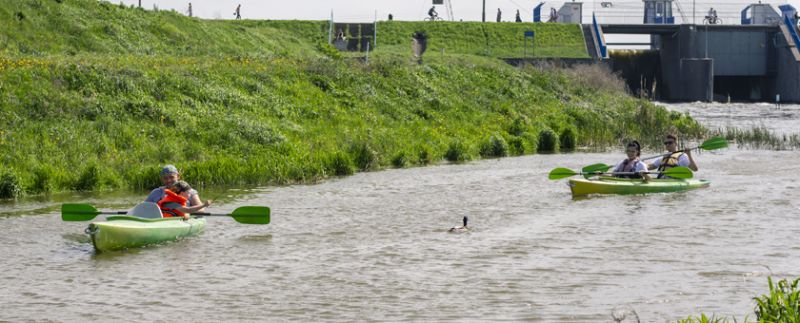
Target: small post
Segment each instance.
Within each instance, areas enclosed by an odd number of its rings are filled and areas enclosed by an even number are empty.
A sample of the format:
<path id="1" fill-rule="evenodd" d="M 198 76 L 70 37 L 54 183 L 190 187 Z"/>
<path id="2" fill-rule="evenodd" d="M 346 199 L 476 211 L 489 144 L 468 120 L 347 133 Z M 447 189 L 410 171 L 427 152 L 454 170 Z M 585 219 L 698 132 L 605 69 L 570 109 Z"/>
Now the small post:
<path id="1" fill-rule="evenodd" d="M 776 94 L 775 103 L 776 101 L 776 106 L 779 110 L 781 106 L 780 101 L 780 94 Z"/>
<path id="2" fill-rule="evenodd" d="M 331 10 L 331 16 L 329 22 L 329 28 L 328 43 L 330 44 L 332 43 L 332 39 L 333 25 L 334 17 L 333 10 Z"/>
<path id="3" fill-rule="evenodd" d="M 370 44 L 371 43 L 367 42 L 366 50 L 366 54 L 365 59 L 366 64 L 369 64 L 369 56 L 370 48 Z"/>
<path id="4" fill-rule="evenodd" d="M 374 29 L 373 42 L 374 43 L 373 48 L 377 48 L 377 31 L 378 27 L 377 22 L 377 10 L 375 10 L 374 26 L 373 31 Z"/>
<path id="5" fill-rule="evenodd" d="M 486 23 L 486 0 L 483 0 L 482 15 L 482 22 Z"/>

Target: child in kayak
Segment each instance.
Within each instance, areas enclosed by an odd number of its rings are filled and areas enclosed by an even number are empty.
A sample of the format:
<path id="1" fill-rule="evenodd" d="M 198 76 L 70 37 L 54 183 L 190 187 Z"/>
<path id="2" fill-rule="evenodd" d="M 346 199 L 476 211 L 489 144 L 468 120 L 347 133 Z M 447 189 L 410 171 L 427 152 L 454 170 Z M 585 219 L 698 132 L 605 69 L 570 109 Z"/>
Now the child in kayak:
<path id="1" fill-rule="evenodd" d="M 186 181 L 178 181 L 164 191 L 165 195 L 163 199 L 157 203 L 162 212 L 163 217 L 183 217 L 184 219 L 188 219 L 190 214 L 201 210 L 211 205 L 212 201 L 210 200 L 205 201 L 203 204 L 194 206 L 186 206 L 192 190 L 191 186 Z"/>
<path id="2" fill-rule="evenodd" d="M 616 174 L 615 177 L 625 178 L 642 179 L 649 182 L 650 177 L 647 173 L 647 168 L 646 164 L 639 160 L 641 152 L 640 144 L 636 141 L 631 141 L 626 147 L 626 153 L 628 157 L 615 166 L 613 170 L 614 173 L 631 173 L 629 174 Z"/>

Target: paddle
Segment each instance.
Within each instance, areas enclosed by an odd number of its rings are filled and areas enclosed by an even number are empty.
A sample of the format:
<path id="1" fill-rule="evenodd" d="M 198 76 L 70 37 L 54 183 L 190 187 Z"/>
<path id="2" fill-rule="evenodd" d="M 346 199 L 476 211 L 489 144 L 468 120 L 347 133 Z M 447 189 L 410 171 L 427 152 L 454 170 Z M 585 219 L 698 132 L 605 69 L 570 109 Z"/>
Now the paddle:
<path id="1" fill-rule="evenodd" d="M 728 147 L 728 143 L 726 139 L 722 137 L 715 137 L 705 141 L 700 145 L 696 147 L 691 148 L 688 150 L 707 150 L 707 151 L 720 149 Z M 673 153 L 668 153 L 644 158 L 640 158 L 642 161 L 665 157 L 670 155 Z"/>
<path id="2" fill-rule="evenodd" d="M 556 180 L 570 177 L 578 175 L 599 175 L 603 174 L 612 175 L 633 175 L 639 173 L 631 172 L 596 172 L 592 173 L 580 172 L 576 172 L 566 168 L 556 168 L 550 172 L 548 178 L 551 180 Z M 690 179 L 694 176 L 692 172 L 689 168 L 680 166 L 668 169 L 662 172 L 643 172 L 646 174 L 661 174 L 678 179 Z"/>
<path id="3" fill-rule="evenodd" d="M 236 209 L 230 214 L 194 213 L 191 215 L 198 216 L 230 216 L 236 221 L 243 224 L 270 224 L 270 210 L 268 207 L 252 206 L 244 206 Z M 88 221 L 93 219 L 98 215 L 102 214 L 115 215 L 125 215 L 128 211 L 98 211 L 94 206 L 87 204 L 63 204 L 61 209 L 63 221 Z"/>
<path id="4" fill-rule="evenodd" d="M 580 172 L 584 173 L 584 177 L 587 179 L 597 173 L 604 173 L 606 172 L 613 167 L 605 164 L 599 163 L 600 164 L 595 164 L 584 167 Z"/>

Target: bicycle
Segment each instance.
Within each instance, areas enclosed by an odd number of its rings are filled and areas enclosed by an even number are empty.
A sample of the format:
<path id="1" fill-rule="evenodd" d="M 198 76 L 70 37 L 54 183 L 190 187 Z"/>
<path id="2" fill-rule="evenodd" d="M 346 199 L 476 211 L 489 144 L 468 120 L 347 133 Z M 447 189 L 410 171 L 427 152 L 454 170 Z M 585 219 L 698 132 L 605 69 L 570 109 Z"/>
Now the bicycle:
<path id="1" fill-rule="evenodd" d="M 704 21 L 703 19 L 703 24 L 715 25 L 724 23 L 723 22 L 722 18 L 710 16 L 705 16 Z"/>
<path id="2" fill-rule="evenodd" d="M 435 16 L 429 16 L 425 18 L 424 17 L 424 21 L 443 21 L 445 20 L 437 15 Z"/>

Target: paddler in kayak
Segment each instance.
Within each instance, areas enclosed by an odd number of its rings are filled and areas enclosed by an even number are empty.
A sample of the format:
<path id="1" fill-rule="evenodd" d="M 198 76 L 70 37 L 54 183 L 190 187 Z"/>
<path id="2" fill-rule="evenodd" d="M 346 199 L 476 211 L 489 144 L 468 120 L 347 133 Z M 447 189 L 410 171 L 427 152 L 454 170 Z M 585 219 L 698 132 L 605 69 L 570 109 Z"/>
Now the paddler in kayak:
<path id="1" fill-rule="evenodd" d="M 180 180 L 180 175 L 178 169 L 173 165 L 165 165 L 160 172 L 160 176 L 163 186 L 162 186 L 151 191 L 151 192 L 145 200 L 145 202 L 158 203 L 166 196 L 165 190 Z M 188 191 L 187 205 L 191 207 L 203 204 L 197 191 L 193 189 Z M 196 211 L 201 212 L 204 210 L 202 209 Z"/>
<path id="2" fill-rule="evenodd" d="M 669 153 L 669 154 L 660 159 L 656 159 L 653 163 L 648 165 L 648 170 L 657 169 L 657 171 L 661 172 L 674 167 L 682 166 L 687 167 L 693 171 L 698 171 L 698 168 L 691 154 L 691 150 L 687 149 L 680 151 L 678 149 L 677 136 L 670 134 L 665 137 L 664 144 Z M 657 177 L 660 179 L 665 178 L 671 178 L 661 174 Z"/>
<path id="3" fill-rule="evenodd" d="M 631 141 L 626 147 L 627 158 L 616 165 L 613 170 L 614 173 L 631 173 L 629 174 L 617 174 L 613 176 L 621 178 L 643 179 L 646 181 L 650 181 L 650 176 L 646 173 L 648 169 L 647 165 L 640 160 L 641 150 L 640 144 L 636 141 Z"/>
<path id="4" fill-rule="evenodd" d="M 209 200 L 199 205 L 193 206 L 187 206 L 187 203 L 190 196 L 191 187 L 186 181 L 178 181 L 168 188 L 164 190 L 165 196 L 157 204 L 161 210 L 164 217 L 181 217 L 188 219 L 190 214 L 193 213 L 199 212 L 206 207 L 210 206 L 212 201 Z"/>

